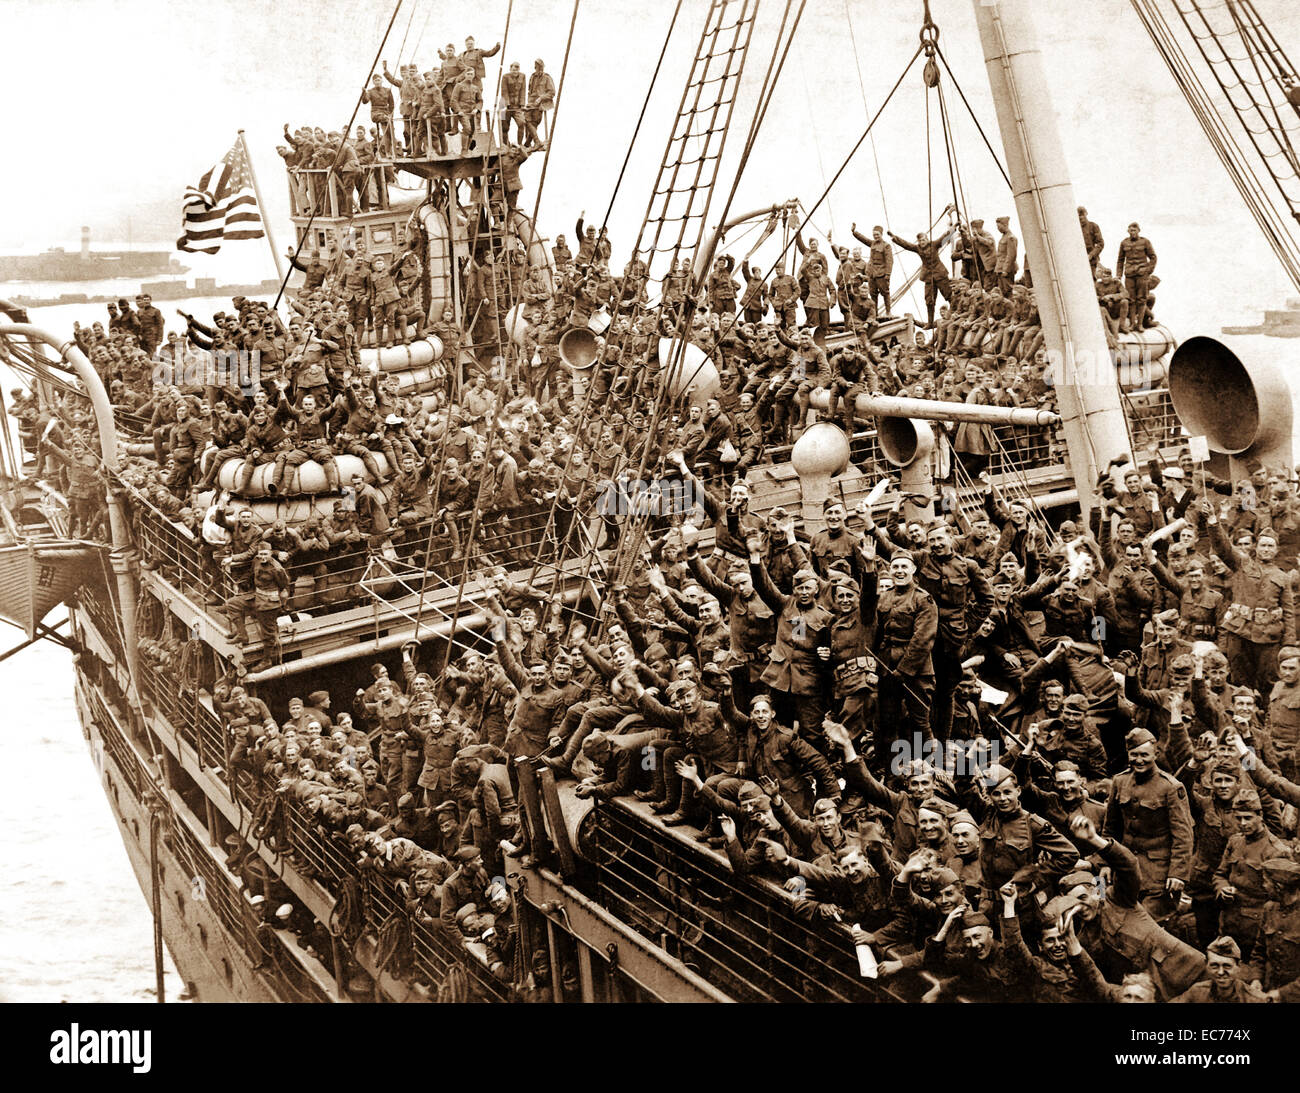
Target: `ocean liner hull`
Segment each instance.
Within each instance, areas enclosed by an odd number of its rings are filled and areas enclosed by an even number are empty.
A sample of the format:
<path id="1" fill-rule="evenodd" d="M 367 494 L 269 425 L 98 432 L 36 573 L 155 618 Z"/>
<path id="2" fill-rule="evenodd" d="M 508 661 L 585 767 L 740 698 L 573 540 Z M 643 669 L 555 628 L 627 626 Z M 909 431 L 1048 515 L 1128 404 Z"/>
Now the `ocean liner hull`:
<path id="1" fill-rule="evenodd" d="M 301 989 L 288 982 L 257 943 L 257 922 L 238 888 L 239 879 L 225 870 L 219 849 L 202 846 L 201 836 L 173 806 L 155 844 L 159 897 L 159 916 L 163 940 L 185 985 L 186 1000 L 206 1002 L 270 1002 L 303 1000 Z M 75 703 L 80 724 L 130 864 L 147 904 L 153 902 L 153 873 L 151 852 L 151 809 L 139 787 L 139 777 L 148 762 L 102 702 L 92 703 L 90 682 L 77 672 Z M 188 854 L 203 853 L 207 859 L 196 869 L 194 859 L 184 860 Z"/>

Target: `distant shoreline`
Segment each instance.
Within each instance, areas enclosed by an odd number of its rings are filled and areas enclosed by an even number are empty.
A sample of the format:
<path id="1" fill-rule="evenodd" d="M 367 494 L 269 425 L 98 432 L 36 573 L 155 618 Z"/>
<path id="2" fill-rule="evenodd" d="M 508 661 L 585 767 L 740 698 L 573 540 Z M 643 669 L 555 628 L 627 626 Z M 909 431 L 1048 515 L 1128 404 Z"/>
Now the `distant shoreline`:
<path id="1" fill-rule="evenodd" d="M 213 281 L 207 284 L 201 279 L 192 285 L 182 282 L 143 282 L 137 293 L 150 295 L 153 300 L 178 300 L 199 297 L 246 295 L 276 293 L 281 285 L 278 279 L 268 279 L 257 283 L 218 285 Z M 40 298 L 20 295 L 10 297 L 13 303 L 28 308 L 116 302 L 121 299 L 133 300 L 136 293 L 124 291 L 108 294 L 65 293 L 55 297 Z"/>

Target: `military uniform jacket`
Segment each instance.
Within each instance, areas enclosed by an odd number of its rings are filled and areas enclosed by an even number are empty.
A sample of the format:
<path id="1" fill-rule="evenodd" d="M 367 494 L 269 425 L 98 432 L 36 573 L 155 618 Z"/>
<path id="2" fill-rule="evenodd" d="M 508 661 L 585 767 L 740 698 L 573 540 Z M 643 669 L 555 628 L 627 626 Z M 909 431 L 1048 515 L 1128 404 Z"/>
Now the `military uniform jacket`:
<path id="1" fill-rule="evenodd" d="M 1257 988 L 1239 979 L 1234 979 L 1230 981 L 1228 998 L 1215 995 L 1212 981 L 1204 980 L 1196 983 L 1182 994 L 1169 1000 L 1174 1003 L 1210 1004 L 1229 1003 L 1265 1003 L 1270 1000 Z"/>
<path id="2" fill-rule="evenodd" d="M 1200 978 L 1205 966 L 1205 956 L 1175 937 L 1158 924 L 1138 901 L 1141 893 L 1138 863 L 1132 851 L 1113 839 L 1098 852 L 1112 869 L 1112 881 L 1098 917 L 1101 942 L 1131 970 L 1145 971 L 1152 976 L 1160 996 L 1166 999 L 1179 995 Z"/>
<path id="3" fill-rule="evenodd" d="M 1167 865 L 1167 877 L 1189 880 L 1194 846 L 1193 826 L 1185 788 L 1175 777 L 1157 768 L 1146 781 L 1140 782 L 1130 769 L 1115 776 L 1108 801 L 1104 834 L 1123 842 L 1133 852 L 1159 865 Z"/>
<path id="4" fill-rule="evenodd" d="M 916 554 L 918 568 L 914 579 L 934 600 L 938 609 L 938 633 L 953 649 L 960 649 L 988 618 L 993 605 L 992 588 L 973 559 L 957 555 L 939 558 L 927 551 Z"/>
<path id="5" fill-rule="evenodd" d="M 1210 527 L 1216 551 L 1232 571 L 1230 601 L 1222 619 L 1220 630 L 1251 642 L 1263 644 L 1294 644 L 1296 639 L 1293 593 L 1288 575 L 1276 565 L 1266 565 L 1239 551 L 1229 543 L 1220 524 L 1216 523 Z"/>
<path id="6" fill-rule="evenodd" d="M 938 630 L 938 608 L 927 592 L 913 583 L 903 590 L 891 589 L 880 595 L 877 612 L 875 652 L 889 666 L 900 673 L 913 676 L 934 675 L 931 653 Z"/>
<path id="7" fill-rule="evenodd" d="M 1300 905 L 1285 906 L 1277 901 L 1271 901 L 1265 905 L 1261 928 L 1261 937 L 1264 947 L 1264 985 L 1267 990 L 1281 990 L 1281 1001 L 1300 1002 Z"/>
<path id="8" fill-rule="evenodd" d="M 518 689 L 519 697 L 510 726 L 510 733 L 519 733 L 536 754 L 546 747 L 552 729 L 576 699 L 569 689 L 571 685 L 561 688 L 549 682 L 540 689 L 534 688 L 518 661 L 508 641 L 502 641 L 496 647 L 500 655 L 501 665 L 510 681 Z"/>
<path id="9" fill-rule="evenodd" d="M 1193 782 L 1189 798 L 1195 821 L 1195 848 L 1189 888 L 1195 893 L 1206 894 L 1212 891 L 1213 876 L 1221 860 L 1228 840 L 1236 831 L 1236 823 L 1230 809 L 1230 802 L 1225 804 L 1217 800 L 1206 783 L 1195 778 L 1196 772 L 1184 767 L 1180 772 L 1185 782 Z"/>
<path id="10" fill-rule="evenodd" d="M 816 533 L 811 540 L 810 549 L 813 567 L 821 577 L 828 578 L 830 563 L 839 559 L 849 559 L 851 572 L 858 573 L 861 567 L 856 557 L 856 546 L 860 537 L 842 527 L 838 534 L 833 534 L 828 528 Z"/>
<path id="11" fill-rule="evenodd" d="M 816 695 L 823 686 L 824 665 L 816 653 L 818 646 L 829 646 L 829 630 L 833 615 L 816 601 L 806 607 L 801 606 L 794 595 L 784 596 L 774 586 L 762 562 L 750 566 L 753 579 L 760 596 L 777 615 L 776 630 L 767 668 L 762 673 L 761 680 L 775 690 L 802 695 Z"/>
<path id="12" fill-rule="evenodd" d="M 664 706 L 648 693 L 644 693 L 636 700 L 643 713 L 654 722 L 674 730 L 683 746 L 708 761 L 716 771 L 735 774 L 740 756 L 740 748 L 736 733 L 724 717 L 718 704 L 700 700 L 695 711 L 688 713 Z"/>
<path id="13" fill-rule="evenodd" d="M 1272 858 L 1293 858 L 1290 847 L 1278 839 L 1265 828 L 1257 836 L 1250 838 L 1239 832 L 1229 837 L 1214 877 L 1215 894 L 1230 886 L 1237 890 L 1234 902 L 1237 906 L 1261 908 L 1271 894 L 1263 873 L 1263 862 Z"/>
<path id="14" fill-rule="evenodd" d="M 1039 750 L 1054 763 L 1065 758 L 1077 763 L 1084 778 L 1090 781 L 1106 778 L 1107 759 L 1104 747 L 1095 729 L 1085 720 L 1077 732 L 1071 732 L 1064 728 L 1051 731 L 1040 744 Z"/>
<path id="15" fill-rule="evenodd" d="M 1049 823 L 1037 815 L 1021 809 L 1013 815 L 1005 816 L 995 810 L 991 811 L 979 828 L 981 850 L 980 859 L 985 887 L 989 892 L 995 892 L 1023 868 L 1039 866 L 1045 878 L 1063 876 L 1078 858 L 1078 849 Z M 1051 882 L 1043 884 L 1048 891 L 1054 890 Z"/>
<path id="16" fill-rule="evenodd" d="M 950 273 L 940 255 L 940 248 L 932 239 L 922 246 L 908 242 L 896 236 L 891 236 L 895 244 L 918 255 L 921 259 L 920 279 L 925 283 L 946 281 Z"/>
<path id="17" fill-rule="evenodd" d="M 1154 641 L 1144 644 L 1141 648 L 1138 676 L 1139 685 L 1151 690 L 1159 690 L 1170 686 L 1172 675 L 1172 662 L 1179 656 L 1184 654 L 1191 655 L 1192 646 L 1187 642 L 1176 637 L 1169 645 L 1163 646 Z"/>
<path id="18" fill-rule="evenodd" d="M 1274 685 L 1268 704 L 1265 728 L 1272 741 L 1274 750 L 1280 757 L 1294 756 L 1300 746 L 1300 685 L 1289 685 L 1280 681 Z"/>

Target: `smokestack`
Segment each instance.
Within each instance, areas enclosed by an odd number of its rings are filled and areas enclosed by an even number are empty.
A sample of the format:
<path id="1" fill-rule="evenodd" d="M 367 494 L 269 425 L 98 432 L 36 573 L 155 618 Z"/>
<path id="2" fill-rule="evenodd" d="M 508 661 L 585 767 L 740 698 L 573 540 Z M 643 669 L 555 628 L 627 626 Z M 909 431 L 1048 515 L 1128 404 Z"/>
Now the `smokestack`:
<path id="1" fill-rule="evenodd" d="M 81 226 L 81 235 L 80 256 L 82 260 L 88 260 L 90 256 L 90 228 L 87 226 Z"/>

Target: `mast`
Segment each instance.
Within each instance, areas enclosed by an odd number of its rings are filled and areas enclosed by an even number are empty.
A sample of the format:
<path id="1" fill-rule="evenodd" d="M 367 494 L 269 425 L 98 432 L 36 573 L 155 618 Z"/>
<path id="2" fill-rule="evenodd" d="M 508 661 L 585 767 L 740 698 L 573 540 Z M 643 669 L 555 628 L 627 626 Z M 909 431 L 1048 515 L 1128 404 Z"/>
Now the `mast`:
<path id="1" fill-rule="evenodd" d="M 1113 364 L 1098 307 L 1094 283 L 1078 223 L 1076 201 L 1059 136 L 1048 83 L 1027 0 L 972 0 L 998 119 L 1028 264 L 1033 273 L 1035 297 L 1050 361 L 1055 362 L 1056 386 L 1072 475 L 1076 480 L 1085 519 L 1094 506 L 1098 475 L 1114 458 L 1131 455 L 1131 445 Z"/>

